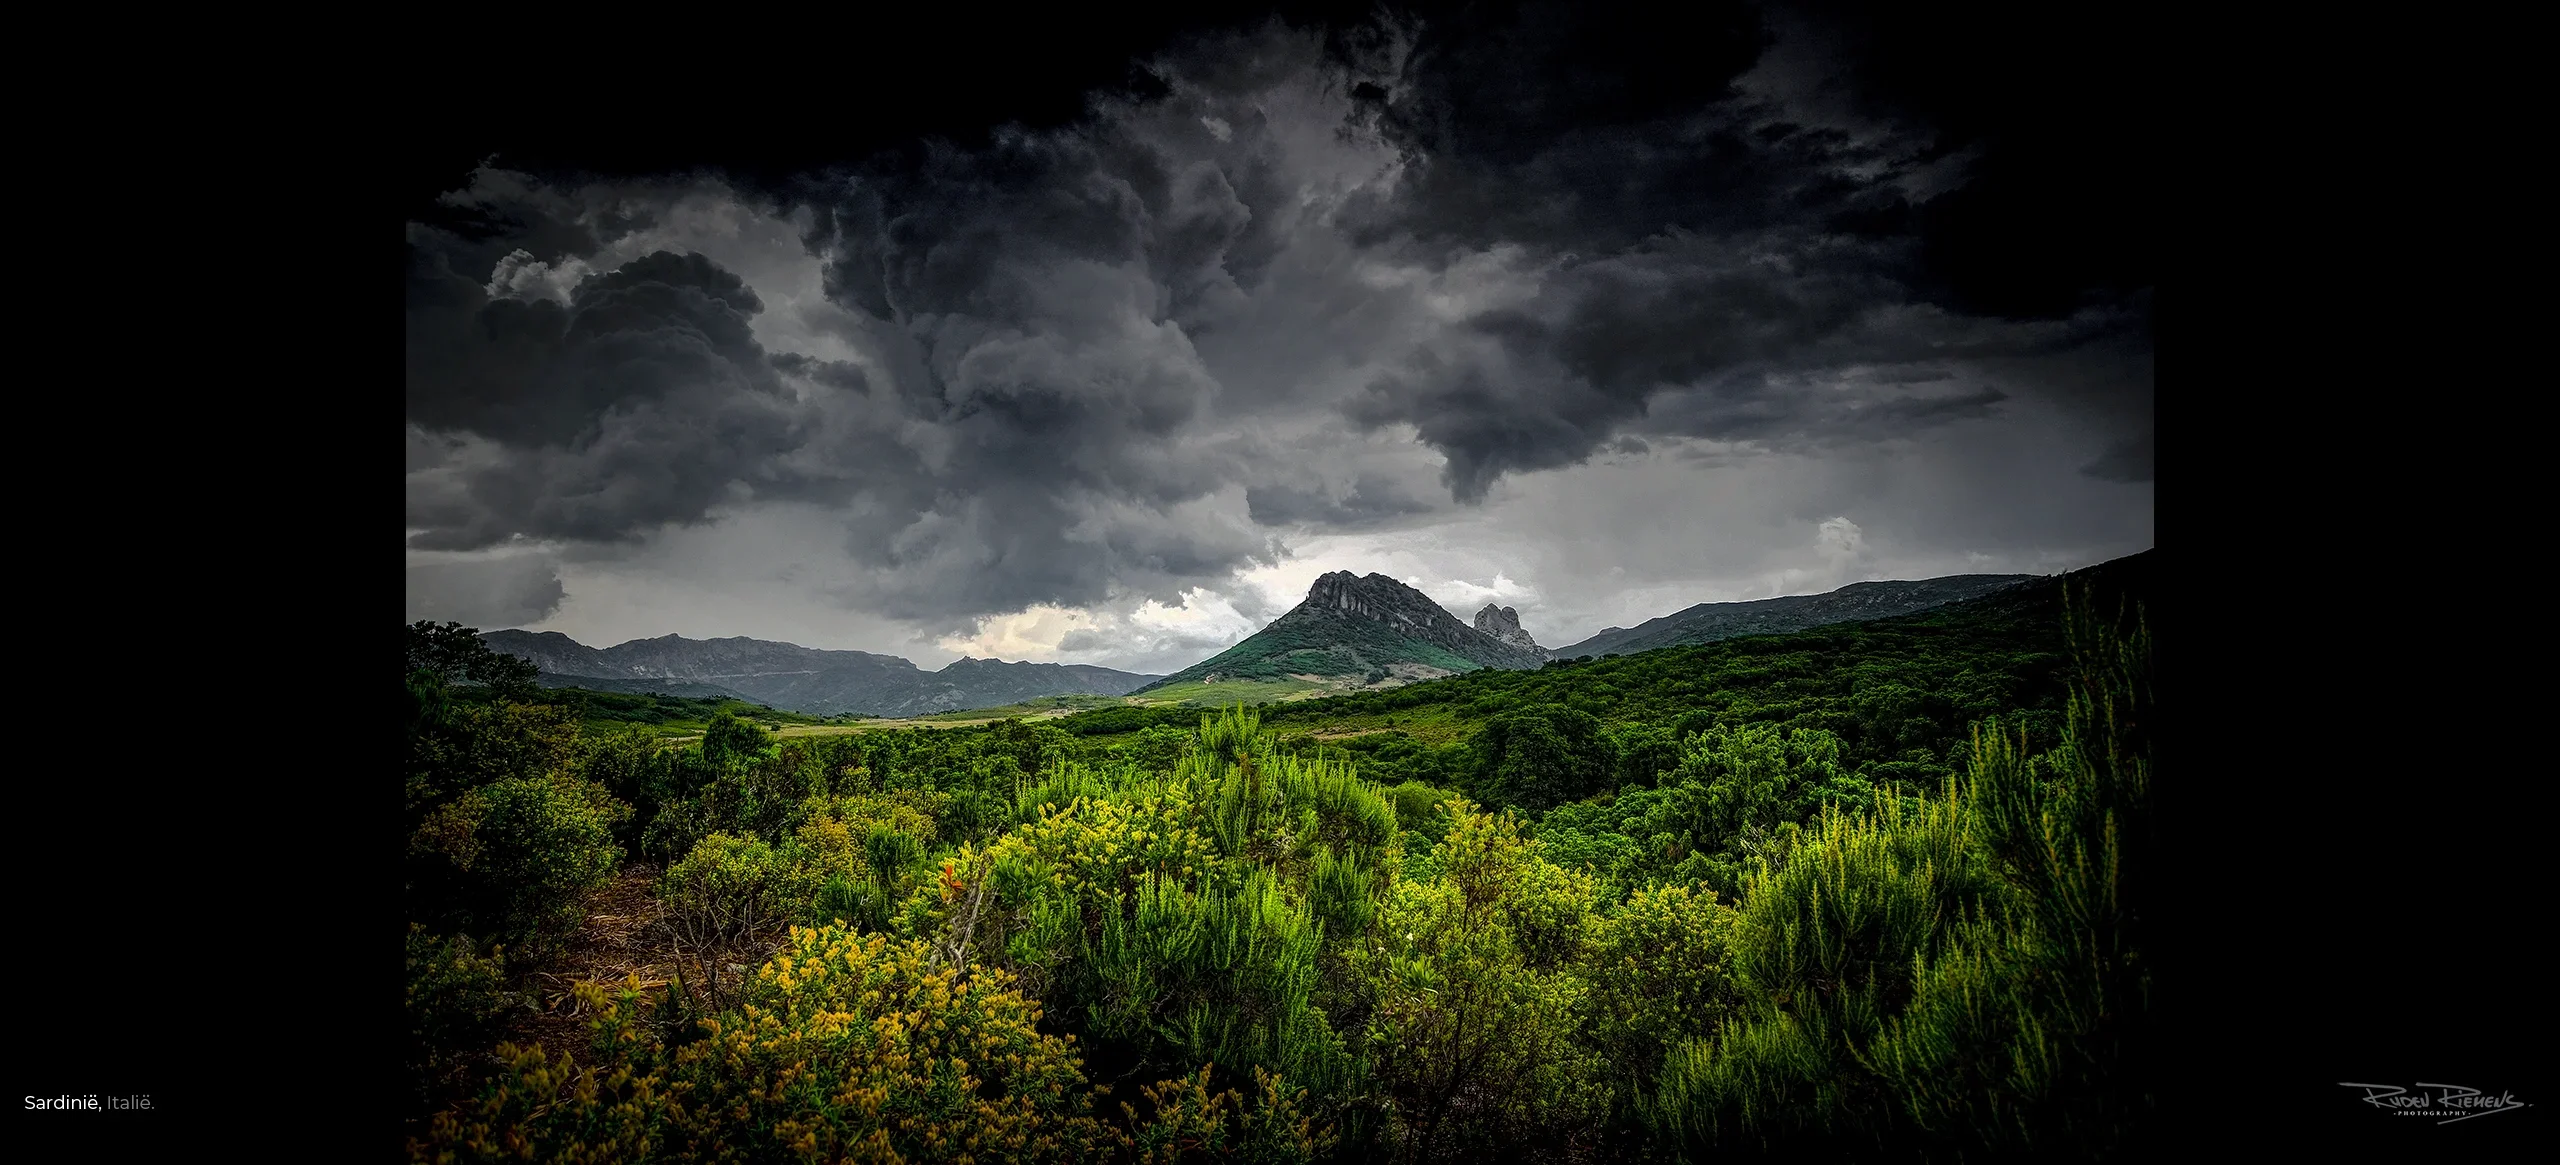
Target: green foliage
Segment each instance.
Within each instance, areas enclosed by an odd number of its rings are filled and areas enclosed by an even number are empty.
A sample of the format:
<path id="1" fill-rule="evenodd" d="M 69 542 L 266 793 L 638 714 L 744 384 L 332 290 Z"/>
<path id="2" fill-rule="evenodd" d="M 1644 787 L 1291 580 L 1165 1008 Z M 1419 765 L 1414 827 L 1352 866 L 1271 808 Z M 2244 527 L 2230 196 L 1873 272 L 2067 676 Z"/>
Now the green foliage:
<path id="1" fill-rule="evenodd" d="M 1212 1067 L 1205 1066 L 1192 1075 L 1166 1080 L 1141 1089 L 1151 1113 L 1142 1119 L 1133 1105 L 1122 1103 L 1128 1127 L 1116 1135 L 1122 1159 L 1145 1165 L 1175 1165 L 1180 1162 L 1233 1162 L 1242 1165 L 1306 1165 L 1324 1157 L 1338 1143 L 1334 1130 L 1303 1111 L 1307 1089 L 1289 1089 L 1286 1078 L 1256 1068 L 1253 1074 L 1254 1095 L 1249 1101 L 1239 1091 L 1214 1092 L 1210 1085 Z"/>
<path id="2" fill-rule="evenodd" d="M 1021 823 L 981 854 L 964 853 L 958 864 L 961 882 L 994 891 L 971 931 L 979 954 L 1017 971 L 1081 1028 L 1116 1075 L 1214 1063 L 1234 1074 L 1263 1068 L 1330 1094 L 1352 1071 L 1339 1037 L 1313 999 L 1326 929 L 1362 926 L 1383 880 L 1375 855 L 1394 838 L 1394 812 L 1384 799 L 1339 766 L 1277 753 L 1252 713 L 1238 709 L 1202 721 L 1198 740 L 1169 773 L 1097 773 L 1066 763 L 1020 793 Z"/>
<path id="3" fill-rule="evenodd" d="M 2138 1138 L 2151 1108 L 2149 978 L 2138 922 L 2148 861 L 2149 644 L 2138 614 L 2112 628 L 2083 608 L 2074 612 L 2075 681 L 2060 745 L 2039 755 L 2004 731 L 1984 730 L 1972 744 L 1967 775 L 1938 800 L 1887 801 L 1867 815 L 1828 814 L 1784 865 L 1752 878 L 1733 947 L 1750 999 L 1721 1033 L 1684 1044 L 1669 1055 L 1658 1094 L 1645 1102 L 1647 1121 L 1667 1136 L 1693 1143 L 1747 1141 L 1873 1146 L 1892 1143 L 2090 1158 L 2122 1152 Z"/>
<path id="4" fill-rule="evenodd" d="M 424 678 L 411 687 L 418 702 L 409 737 L 405 802 L 412 827 L 423 814 L 473 789 L 503 780 L 541 778 L 573 771 L 578 749 L 577 721 L 564 710 L 549 706 L 511 703 L 463 704 L 446 701 L 440 682 Z"/>
<path id="5" fill-rule="evenodd" d="M 1586 952 L 1586 977 L 1591 986 L 1584 1032 L 1623 1098 L 1641 1095 L 1654 1087 L 1667 1053 L 1687 1042 L 1711 1040 L 1744 999 L 1732 957 L 1737 914 L 1710 894 L 1679 885 L 1637 891 L 1617 910 L 1596 922 Z"/>
<path id="6" fill-rule="evenodd" d="M 1089 1112 L 1092 1097 L 1069 1039 L 1039 1032 L 1040 1007 L 1015 990 L 1002 970 L 953 968 L 938 962 L 928 944 L 831 928 L 794 929 L 783 950 L 753 974 L 737 1007 L 700 1021 L 701 1037 L 670 1046 L 647 1024 L 636 980 L 616 994 L 581 984 L 581 1001 L 594 1010 L 598 1066 L 579 1068 L 568 1058 L 507 1046 L 505 1068 L 472 1103 L 441 1113 L 410 1155 L 417 1161 L 1061 1161 L 1090 1159 L 1109 1136 Z"/>
<path id="7" fill-rule="evenodd" d="M 760 931 L 783 924 L 790 912 L 791 868 L 774 849 L 761 841 L 717 832 L 699 842 L 685 857 L 666 868 L 657 893 L 666 904 L 668 923 L 687 944 L 695 949 L 718 948 L 744 941 Z"/>
<path id="8" fill-rule="evenodd" d="M 406 940 L 404 1006 L 407 1066 L 413 1103 L 426 1102 L 453 1080 L 473 1055 L 484 1050 L 505 1019 L 529 1007 L 522 995 L 509 989 L 502 948 L 481 955 L 468 935 L 431 935 L 421 926 L 412 923 Z"/>
<path id="9" fill-rule="evenodd" d="M 409 851 L 412 916 L 442 929 L 487 935 L 515 947 L 536 952 L 546 950 L 581 919 L 578 904 L 584 893 L 608 881 L 621 858 L 612 834 L 630 810 L 601 787 L 572 777 L 498 779 L 434 810 L 411 837 Z"/>
<path id="10" fill-rule="evenodd" d="M 1580 800 L 1604 787 L 1617 766 L 1613 742 L 1595 716 L 1564 705 L 1543 705 L 1516 709 L 1493 717 L 1476 737 L 1476 764 L 1472 789 L 1489 805 L 1541 812 L 1556 805 Z"/>
<path id="11" fill-rule="evenodd" d="M 449 622 L 440 625 L 422 620 L 407 626 L 407 673 L 414 678 L 423 673 L 446 685 L 469 684 L 484 686 L 506 699 L 522 699 L 533 693 L 539 668 L 530 661 L 496 652 L 481 639 L 477 630 Z"/>
<path id="12" fill-rule="evenodd" d="M 741 719 L 726 708 L 714 715 L 706 726 L 701 745 L 703 759 L 715 770 L 724 772 L 742 764 L 761 758 L 773 742 L 770 735 L 754 723 Z"/>
<path id="13" fill-rule="evenodd" d="M 1609 1097 L 1590 1052 L 1575 1038 L 1576 1018 L 1589 988 L 1571 966 L 1579 959 L 1584 920 L 1592 906 L 1590 881 L 1545 861 L 1508 816 L 1495 819 L 1460 803 L 1436 858 L 1446 875 L 1427 882 L 1398 882 L 1386 900 L 1375 938 L 1350 950 L 1348 965 L 1372 1001 L 1361 1043 L 1379 1088 L 1389 1146 L 1407 1161 L 1517 1154 L 1525 1146 L 1552 1146 L 1603 1116 Z"/>
<path id="14" fill-rule="evenodd" d="M 557 931 L 566 902 L 625 846 L 670 864 L 659 887 L 689 941 L 746 950 L 801 922 L 738 1000 L 595 995 L 595 1066 L 509 1049 L 476 1099 L 442 1113 L 414 1154 L 448 1160 L 1060 1159 L 1269 1161 L 1561 1157 L 2092 1158 L 2127 1152 L 2151 1112 L 2147 965 L 2149 646 L 2137 608 L 2101 619 L 2086 590 L 2139 590 L 2139 570 L 2017 590 L 1924 616 L 1443 680 L 1335 699 L 1197 711 L 1122 706 L 1049 721 L 772 740 L 734 713 L 696 748 L 595 728 L 592 714 L 414 676 L 411 694 L 412 915 L 443 932 Z M 413 1042 L 465 1063 L 517 968 L 444 940 L 414 939 L 412 962 Z"/>

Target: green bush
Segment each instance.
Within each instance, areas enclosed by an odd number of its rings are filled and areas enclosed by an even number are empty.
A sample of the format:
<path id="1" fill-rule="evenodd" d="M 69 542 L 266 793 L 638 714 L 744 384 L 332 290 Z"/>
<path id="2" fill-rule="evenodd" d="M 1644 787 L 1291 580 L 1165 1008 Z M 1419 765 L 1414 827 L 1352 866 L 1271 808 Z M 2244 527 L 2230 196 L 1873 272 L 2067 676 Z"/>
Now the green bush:
<path id="1" fill-rule="evenodd" d="M 594 783 L 564 777 L 503 779 L 477 788 L 432 813 L 411 838 L 411 885 L 415 916 L 443 930 L 484 934 L 530 954 L 546 951 L 580 921 L 579 903 L 585 893 L 609 881 L 621 858 L 613 833 L 630 809 Z"/>
<path id="2" fill-rule="evenodd" d="M 1679 886 L 1639 890 L 1592 929 L 1585 974 L 1591 986 L 1585 1032 L 1603 1063 L 1609 1066 L 1621 1096 L 1632 1097 L 1653 1089 L 1667 1052 L 1686 1042 L 1711 1039 L 1740 1006 L 1744 994 L 1731 956 L 1737 913 L 1705 893 Z"/>
<path id="3" fill-rule="evenodd" d="M 484 1052 L 509 1015 L 531 1008 L 528 1000 L 509 989 L 502 948 L 481 955 L 468 935 L 431 935 L 421 925 L 411 924 L 406 941 L 404 1009 L 408 1068 L 412 1102 L 425 1102 L 453 1081 L 473 1056 Z"/>
<path id="4" fill-rule="evenodd" d="M 1429 882 L 1401 882 L 1389 893 L 1371 942 L 1351 948 L 1347 964 L 1371 1000 L 1360 1046 L 1383 1096 L 1386 1134 L 1400 1154 L 1412 1160 L 1513 1155 L 1534 1147 L 1557 1148 L 1606 1114 L 1609 1094 L 1596 1061 L 1575 1039 L 1575 1023 L 1588 988 L 1574 968 L 1589 903 L 1590 881 L 1547 863 L 1508 818 L 1491 817 L 1459 802 L 1450 833 L 1434 856 L 1445 875 Z"/>
<path id="5" fill-rule="evenodd" d="M 2139 922 L 2151 861 L 2148 816 L 2149 641 L 2137 618 L 2123 631 L 2075 611 L 2075 684 L 2060 745 L 2039 755 L 1997 728 L 1982 732 L 1967 751 L 1967 774 L 1936 799 L 1886 799 L 1866 815 L 1826 811 L 1784 861 L 1752 876 L 1731 942 L 1746 1004 L 1714 1036 L 1689 1040 L 1667 1055 L 1658 1092 L 1643 1103 L 1648 1123 L 1667 1139 L 1692 1146 L 1779 1141 L 1809 1151 L 1893 1143 L 1957 1154 L 2005 1153 L 2089 1160 L 2123 1152 L 2150 1114 L 2150 982 Z"/>
<path id="6" fill-rule="evenodd" d="M 772 744 L 772 737 L 755 723 L 741 719 L 724 709 L 708 722 L 700 745 L 703 758 L 716 770 L 725 770 L 759 759 Z"/>
<path id="7" fill-rule="evenodd" d="M 1608 786 L 1616 768 L 1614 744 L 1597 719 L 1585 711 L 1561 705 L 1546 705 L 1508 711 L 1489 720 L 1475 739 L 1476 765 L 1472 790 L 1486 805 L 1517 808 L 1534 813 L 1584 798 Z"/>
<path id="8" fill-rule="evenodd" d="M 723 949 L 790 922 L 798 914 L 792 866 L 763 841 L 717 832 L 704 839 L 662 874 L 658 892 L 666 907 L 667 923 L 684 943 L 695 950 Z"/>
<path id="9" fill-rule="evenodd" d="M 431 707 L 421 709 L 408 742 L 406 801 L 412 826 L 427 813 L 476 788 L 503 780 L 539 779 L 572 772 L 579 750 L 576 718 L 563 708 L 515 703 L 473 704 L 445 702 L 439 697 Z"/>

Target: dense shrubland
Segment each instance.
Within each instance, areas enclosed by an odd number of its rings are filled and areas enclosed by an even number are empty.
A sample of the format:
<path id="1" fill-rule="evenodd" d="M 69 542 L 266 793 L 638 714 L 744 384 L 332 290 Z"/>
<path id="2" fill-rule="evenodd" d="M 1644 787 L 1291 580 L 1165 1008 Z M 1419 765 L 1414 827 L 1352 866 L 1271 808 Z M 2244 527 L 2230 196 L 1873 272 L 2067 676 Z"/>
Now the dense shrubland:
<path id="1" fill-rule="evenodd" d="M 1057 722 L 776 740 L 733 718 L 713 721 L 697 746 L 582 730 L 537 702 L 440 697 L 468 675 L 413 669 L 410 778 L 410 1054 L 422 1107 L 411 1149 L 422 1160 L 1461 1160 L 1520 1155 L 1571 1158 L 2105 1156 L 2132 1147 L 2147 1115 L 2148 977 L 2139 912 L 2148 874 L 2149 644 L 2137 608 L 2081 591 L 2075 603 L 2017 601 L 1883 624 L 1437 682 L 1439 697 L 1379 707 L 1375 696 L 1164 722 L 1158 709 L 1114 709 Z M 521 1009 L 508 984 L 556 947 L 583 894 L 622 862 L 650 869 L 671 940 L 701 957 L 664 990 L 632 982 L 580 986 L 592 1042 L 540 1049 L 492 1042 Z M 1369 735 L 1317 741 L 1306 728 L 1374 727 Z"/>

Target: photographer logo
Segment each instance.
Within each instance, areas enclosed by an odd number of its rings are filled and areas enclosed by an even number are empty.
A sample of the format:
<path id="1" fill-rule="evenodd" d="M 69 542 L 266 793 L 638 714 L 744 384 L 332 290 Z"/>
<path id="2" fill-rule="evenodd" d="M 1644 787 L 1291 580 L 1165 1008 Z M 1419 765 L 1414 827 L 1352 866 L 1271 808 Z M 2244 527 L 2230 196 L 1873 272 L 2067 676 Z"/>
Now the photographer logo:
<path id="1" fill-rule="evenodd" d="M 2411 1087 L 2389 1084 L 2341 1082 L 2342 1087 L 2362 1089 L 2365 1103 L 2396 1117 L 2425 1119 L 2433 1123 L 2448 1124 L 2530 1106 L 2514 1099 L 2511 1093 L 2487 1094 L 2476 1088 L 2458 1085 L 2417 1082 Z"/>

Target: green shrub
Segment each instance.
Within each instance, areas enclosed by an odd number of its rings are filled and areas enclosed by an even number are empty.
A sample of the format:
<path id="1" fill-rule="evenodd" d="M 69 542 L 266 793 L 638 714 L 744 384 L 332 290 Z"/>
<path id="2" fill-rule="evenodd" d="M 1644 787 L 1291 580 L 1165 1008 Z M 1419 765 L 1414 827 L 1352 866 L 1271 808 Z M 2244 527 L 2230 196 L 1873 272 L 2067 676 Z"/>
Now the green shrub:
<path id="1" fill-rule="evenodd" d="M 571 773 L 578 754 L 578 731 L 575 717 L 565 709 L 545 705 L 456 703 L 439 700 L 430 710 L 420 711 L 416 727 L 409 737 L 405 802 L 413 825 L 419 818 L 471 790 L 503 780 L 529 780 Z"/>
<path id="2" fill-rule="evenodd" d="M 580 921 L 579 903 L 585 893 L 609 881 L 621 858 L 612 833 L 630 810 L 598 785 L 565 777 L 503 779 L 475 789 L 432 813 L 411 838 L 411 886 L 416 915 L 441 929 L 484 934 L 530 954 L 544 951 Z"/>
<path id="3" fill-rule="evenodd" d="M 1253 1071 L 1254 1097 L 1249 1101 L 1238 1090 L 1215 1092 L 1210 1085 L 1212 1069 L 1205 1066 L 1192 1075 L 1157 1082 L 1140 1090 L 1151 1111 L 1142 1119 L 1133 1104 L 1121 1104 L 1127 1127 L 1116 1135 L 1121 1159 L 1144 1165 L 1175 1165 L 1180 1162 L 1233 1162 L 1239 1165 L 1307 1165 L 1329 1154 L 1338 1141 L 1332 1125 L 1320 1123 L 1303 1110 L 1309 1090 L 1289 1088 L 1285 1078 L 1257 1068 Z"/>
<path id="4" fill-rule="evenodd" d="M 752 722 L 741 719 L 724 709 L 707 723 L 700 748 L 705 761 L 716 770 L 725 770 L 760 759 L 773 742 L 769 734 Z"/>
<path id="5" fill-rule="evenodd" d="M 1534 813 L 1581 799 L 1609 786 L 1616 767 L 1614 744 L 1597 719 L 1585 711 L 1561 705 L 1546 705 L 1509 711 L 1490 719 L 1475 739 L 1476 765 L 1472 790 L 1489 806 L 1519 808 Z"/>
<path id="6" fill-rule="evenodd" d="M 1413 1160 L 1515 1154 L 1530 1146 L 1556 1147 L 1606 1114 L 1609 1094 L 1596 1061 L 1575 1039 L 1575 1023 L 1588 987 L 1575 971 L 1591 883 L 1544 860 L 1508 817 L 1491 817 L 1458 801 L 1450 834 L 1435 854 L 1441 878 L 1396 884 L 1382 910 L 1372 943 L 1350 948 L 1347 964 L 1372 1000 L 1361 1044 L 1386 1105 L 1387 1131 L 1401 1153 Z"/>
<path id="7" fill-rule="evenodd" d="M 798 914 L 793 893 L 793 869 L 773 848 L 758 840 L 718 832 L 700 841 L 685 857 L 667 868 L 660 880 L 659 894 L 666 907 L 666 922 L 686 945 L 695 949 L 722 949 L 784 924 Z"/>
<path id="8" fill-rule="evenodd" d="M 1649 1123 L 1665 1137 L 1691 1145 L 1780 1140 L 1808 1151 L 1895 1142 L 1957 1154 L 2008 1153 L 2091 1160 L 2123 1151 L 2149 1116 L 2149 975 L 2138 922 L 2149 864 L 2149 647 L 2138 618 L 2122 632 L 2075 611 L 2075 682 L 2060 746 L 2036 756 L 1998 729 L 1983 730 L 1967 749 L 1967 774 L 1940 799 L 1883 801 L 1868 815 L 1825 814 L 1783 861 L 1752 876 L 1731 945 L 1748 1002 L 1714 1037 L 1689 1040 L 1666 1056 L 1659 1092 L 1643 1103 Z"/>
<path id="9" fill-rule="evenodd" d="M 481 955 L 468 935 L 431 935 L 421 925 L 411 924 L 406 941 L 404 1010 L 412 1101 L 424 1102 L 452 1081 L 472 1056 L 484 1052 L 508 1015 L 528 1009 L 531 1003 L 508 987 L 502 948 Z"/>
<path id="10" fill-rule="evenodd" d="M 1672 886 L 1637 891 L 1618 909 L 1596 923 L 1586 953 L 1589 995 L 1585 1035 L 1616 1077 L 1621 1096 L 1635 1096 L 1653 1087 L 1667 1053 L 1685 1042 L 1710 1039 L 1740 1007 L 1743 996 L 1732 961 L 1732 941 L 1738 915 L 1708 893 Z"/>

